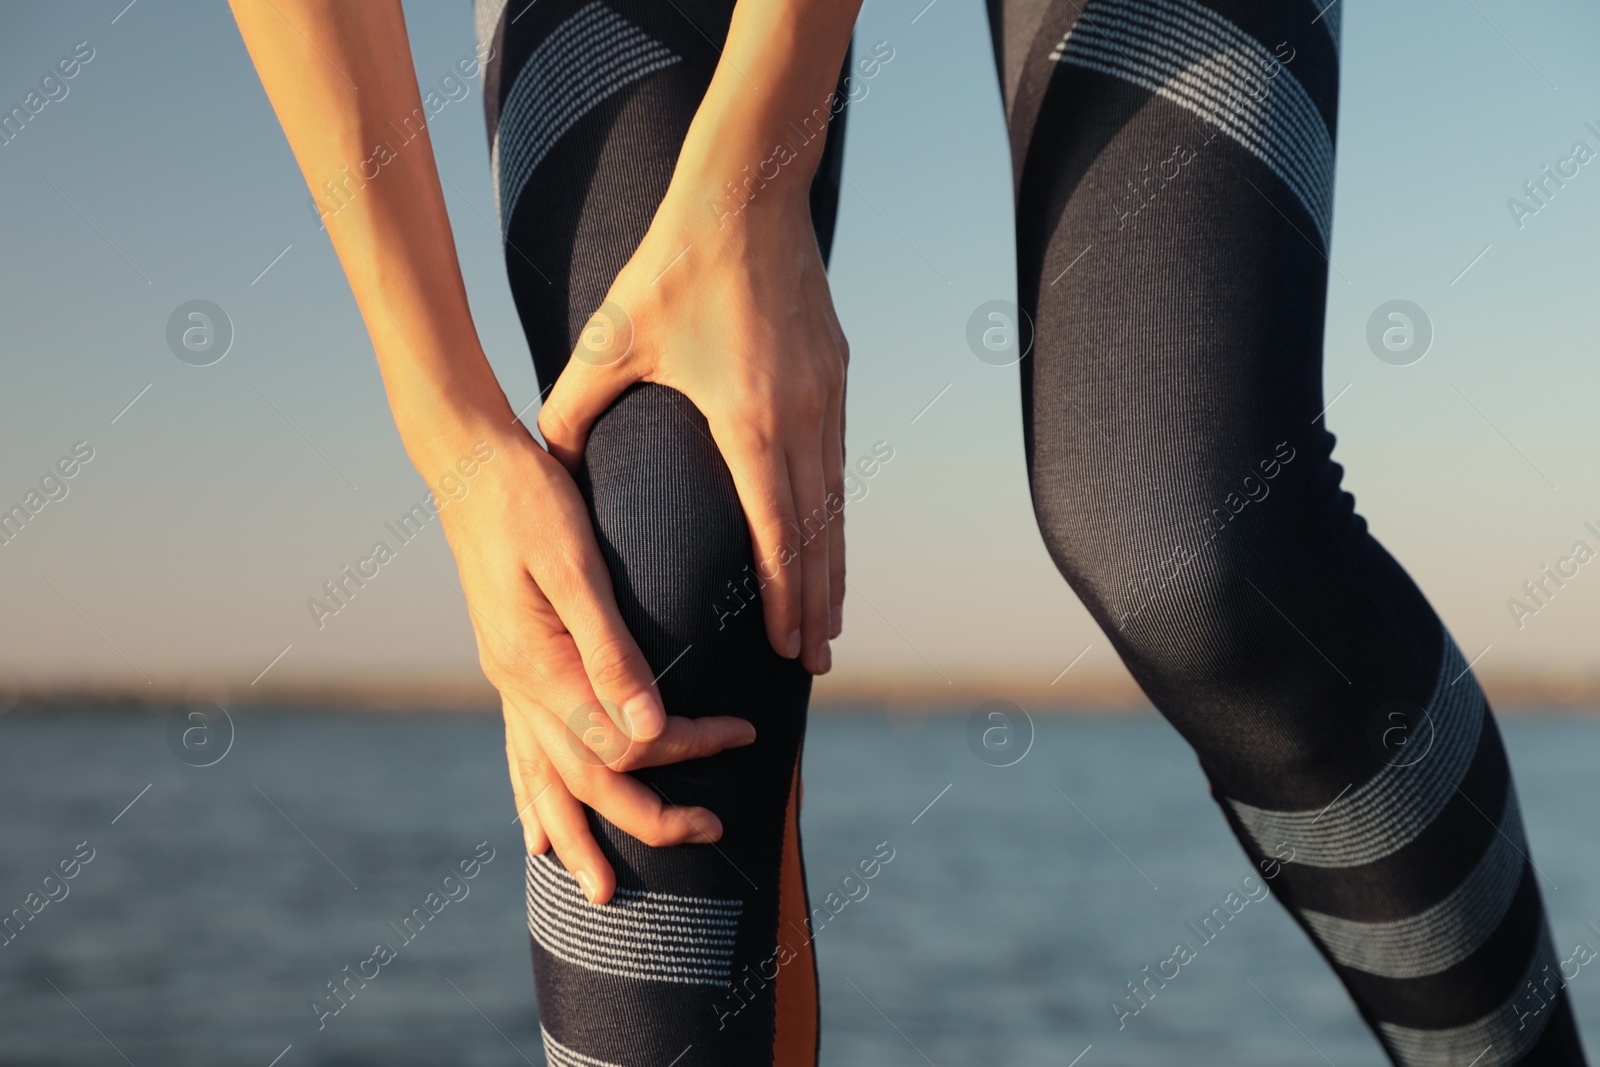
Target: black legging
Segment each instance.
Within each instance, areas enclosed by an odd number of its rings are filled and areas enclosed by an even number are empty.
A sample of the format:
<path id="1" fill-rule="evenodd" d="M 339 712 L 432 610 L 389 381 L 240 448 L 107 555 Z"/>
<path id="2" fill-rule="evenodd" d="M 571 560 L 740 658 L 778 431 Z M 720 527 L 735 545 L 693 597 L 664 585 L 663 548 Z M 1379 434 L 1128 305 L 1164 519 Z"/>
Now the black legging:
<path id="1" fill-rule="evenodd" d="M 1397 1064 L 1582 1064 L 1500 740 L 1475 678 L 1421 593 L 1356 516 L 1324 425 L 1321 358 L 1337 98 L 1339 6 L 1291 0 L 988 0 L 1016 173 L 1019 303 L 1035 324 L 1034 351 L 1022 362 L 1023 410 L 1033 503 L 1048 550 L 1150 698 L 1195 749 L 1225 815 L 1264 881 L 1328 959 Z M 757 744 L 706 760 L 640 773 L 671 802 L 708 805 L 726 824 L 720 845 L 647 849 L 591 813 L 590 822 L 619 873 L 618 902 L 589 909 L 556 859 L 529 859 L 529 916 L 547 1054 L 553 1065 L 772 1063 L 775 1045 L 812 1056 L 817 997 L 794 812 L 809 676 L 768 649 L 758 611 L 716 611 L 752 557 L 734 485 L 693 404 L 662 386 L 631 388 L 594 427 L 582 480 L 625 616 L 655 670 L 672 714 L 742 714 L 756 723 Z M 732 0 L 546 0 L 536 5 L 479 0 L 479 34 L 495 53 L 484 83 L 510 280 L 542 384 L 556 379 L 587 320 L 648 228 L 726 37 Z M 811 198 L 819 242 L 828 249 L 838 196 L 838 120 Z M 1110 1008 L 1120 1021 L 1139 1011 L 1164 980 L 1154 969 Z"/>

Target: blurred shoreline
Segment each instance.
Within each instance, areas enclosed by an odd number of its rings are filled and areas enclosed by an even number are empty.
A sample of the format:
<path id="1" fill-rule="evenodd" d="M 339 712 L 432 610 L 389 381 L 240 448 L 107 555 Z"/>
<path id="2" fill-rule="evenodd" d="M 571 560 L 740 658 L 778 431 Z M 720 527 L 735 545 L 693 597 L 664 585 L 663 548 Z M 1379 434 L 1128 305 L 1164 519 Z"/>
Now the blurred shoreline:
<path id="1" fill-rule="evenodd" d="M 224 707 L 269 710 L 332 710 L 378 714 L 450 713 L 483 714 L 499 711 L 499 695 L 480 677 L 432 675 L 378 679 L 360 676 L 287 678 L 275 684 L 241 685 L 211 681 L 155 683 L 145 686 L 98 682 L 41 681 L 0 687 L 0 714 L 81 710 L 112 711 L 162 710 L 187 701 L 207 701 Z M 1121 671 L 1079 671 L 1050 683 L 1038 681 L 1035 671 L 941 677 L 881 674 L 830 675 L 816 680 L 811 707 L 820 714 L 857 712 L 964 713 L 990 700 L 1008 700 L 1034 712 L 1076 715 L 1123 715 L 1152 713 L 1151 705 L 1129 675 Z M 1600 716 L 1600 672 L 1485 673 L 1478 676 L 1492 706 L 1500 712 Z"/>

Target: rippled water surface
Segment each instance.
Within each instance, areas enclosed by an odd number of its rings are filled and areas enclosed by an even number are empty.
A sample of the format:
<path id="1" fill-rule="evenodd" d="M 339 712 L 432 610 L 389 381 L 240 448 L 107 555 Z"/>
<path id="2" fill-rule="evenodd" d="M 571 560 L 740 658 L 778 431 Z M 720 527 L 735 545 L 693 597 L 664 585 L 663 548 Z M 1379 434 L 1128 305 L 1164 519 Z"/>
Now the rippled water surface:
<path id="1" fill-rule="evenodd" d="M 521 864 L 498 722 L 492 718 L 235 713 L 236 743 L 219 764 L 195 769 L 171 755 L 160 716 L 84 714 L 0 718 L 0 911 L 14 908 L 85 841 L 94 858 L 0 954 L 0 1064 L 19 1065 L 259 1065 L 464 1065 L 541 1064 L 523 916 Z M 896 857 L 817 937 L 824 985 L 824 1064 L 1011 1067 L 1120 1064 L 1376 1066 L 1384 1060 L 1302 935 L 1272 900 L 1250 905 L 1120 1032 L 1108 1004 L 1125 983 L 1161 958 L 1250 871 L 1209 797 L 1192 755 L 1158 718 L 1038 717 L 1034 746 L 1015 767 L 991 768 L 967 750 L 965 717 L 862 715 L 816 715 L 807 748 L 804 826 L 812 893 L 822 893 L 885 840 Z M 1599 945 L 1600 815 L 1600 721 L 1512 718 L 1503 722 L 1559 946 Z M 356 965 L 482 841 L 496 850 L 463 899 L 450 905 L 322 1032 L 309 1003 L 344 965 Z M 1600 1026 L 1600 972 L 1583 971 L 1571 988 L 1592 1047 Z"/>

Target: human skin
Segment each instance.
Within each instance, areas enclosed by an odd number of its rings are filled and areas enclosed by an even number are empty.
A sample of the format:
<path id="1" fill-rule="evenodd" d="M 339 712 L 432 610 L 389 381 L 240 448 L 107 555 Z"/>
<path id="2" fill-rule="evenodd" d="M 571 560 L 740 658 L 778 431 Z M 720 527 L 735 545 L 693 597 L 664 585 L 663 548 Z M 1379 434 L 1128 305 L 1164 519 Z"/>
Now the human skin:
<path id="1" fill-rule="evenodd" d="M 667 716 L 650 669 L 622 620 L 583 500 L 572 477 L 592 421 L 633 381 L 675 387 L 699 407 L 732 473 L 750 528 L 755 559 L 783 561 L 762 594 L 765 625 L 774 649 L 819 674 L 831 667 L 829 640 L 841 631 L 844 576 L 842 514 L 831 516 L 825 538 L 796 536 L 796 521 L 843 497 L 843 389 L 849 353 L 833 309 L 806 197 L 824 142 L 817 137 L 734 219 L 706 209 L 745 168 L 769 157 L 787 122 L 811 113 L 833 88 L 860 0 L 739 0 L 713 81 L 688 133 L 671 185 L 644 239 L 611 288 L 607 303 L 626 309 L 628 354 L 604 365 L 573 358 L 538 416 L 548 451 L 519 422 L 493 374 L 472 321 L 429 140 L 404 145 L 325 224 L 370 334 L 397 427 L 411 463 L 431 485 L 482 442 L 494 449 L 494 462 L 481 466 L 470 495 L 440 512 L 455 557 L 485 674 L 502 696 L 511 780 L 529 852 L 554 850 L 596 904 L 611 899 L 616 878 L 585 823 L 585 803 L 632 836 L 652 845 L 714 842 L 721 822 L 707 809 L 669 805 L 626 771 L 707 756 L 754 741 L 754 727 L 736 718 Z M 395 125 L 423 112 L 399 0 L 231 0 L 242 36 L 306 181 L 314 193 L 394 138 Z M 580 712 L 600 700 L 621 735 L 595 737 Z"/>

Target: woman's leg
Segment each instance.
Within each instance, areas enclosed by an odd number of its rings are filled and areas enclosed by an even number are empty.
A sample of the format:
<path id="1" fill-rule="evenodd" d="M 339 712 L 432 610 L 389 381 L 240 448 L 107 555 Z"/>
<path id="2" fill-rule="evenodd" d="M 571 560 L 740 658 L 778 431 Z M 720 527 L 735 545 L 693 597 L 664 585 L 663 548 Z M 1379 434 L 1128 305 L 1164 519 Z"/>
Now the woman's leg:
<path id="1" fill-rule="evenodd" d="M 627 391 L 593 427 L 580 480 L 610 569 L 621 612 L 658 678 L 669 715 L 737 715 L 755 724 L 756 743 L 701 760 L 636 773 L 671 803 L 705 805 L 722 819 L 725 834 L 715 846 L 647 847 L 590 812 L 590 825 L 618 874 L 617 897 L 605 907 L 590 906 L 553 853 L 528 859 L 528 914 L 546 1055 L 557 1066 L 815 1063 L 817 999 L 797 824 L 797 787 L 810 677 L 799 664 L 774 654 L 765 637 L 748 532 L 731 477 L 696 407 L 674 390 L 643 383 Z M 478 35 L 494 51 L 484 84 L 510 283 L 543 387 L 555 380 L 614 278 L 639 244 L 668 185 L 685 132 L 712 76 L 733 0 L 479 2 Z M 837 128 L 812 195 L 820 241 L 828 247 L 838 175 Z"/>
<path id="2" fill-rule="evenodd" d="M 1049 552 L 1154 703 L 1195 748 L 1223 812 L 1260 874 L 1328 959 L 1396 1064 L 1582 1064 L 1500 738 L 1473 674 L 1424 597 L 1356 515 L 1324 425 L 1321 363 L 1338 71 L 1337 6 L 1301 0 L 990 0 L 1016 165 L 1020 303 L 1036 320 L 1036 352 L 1022 363 L 1027 450 L 1035 508 Z M 1143 1004 L 1130 992 L 1122 1019 Z"/>

